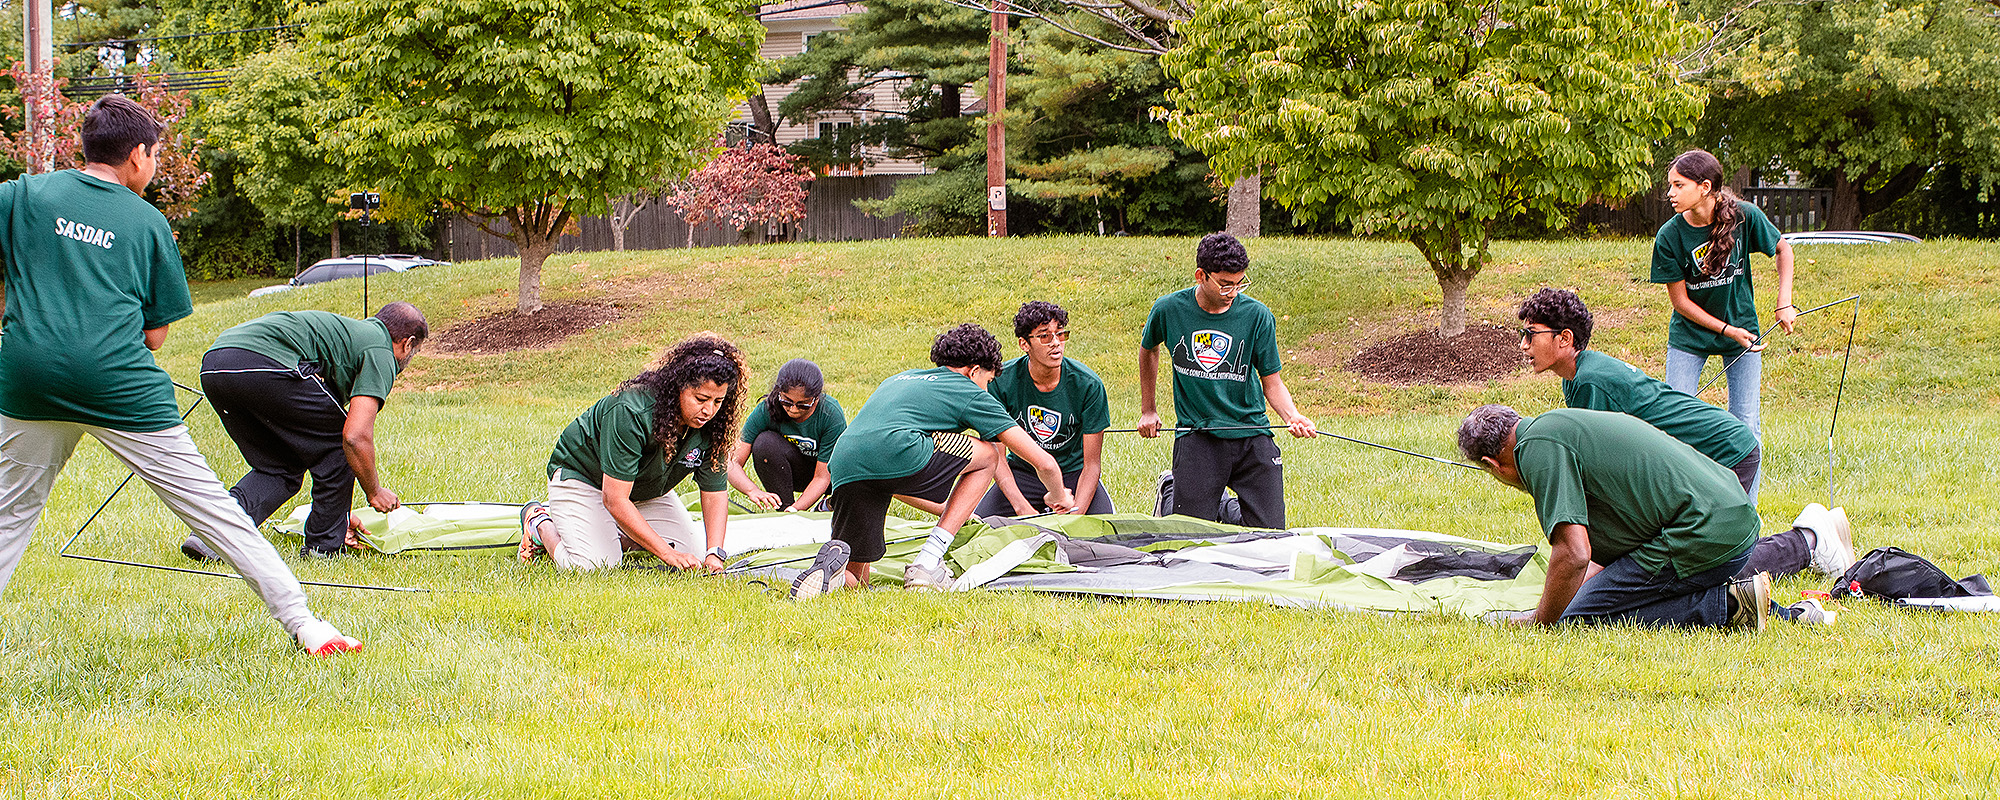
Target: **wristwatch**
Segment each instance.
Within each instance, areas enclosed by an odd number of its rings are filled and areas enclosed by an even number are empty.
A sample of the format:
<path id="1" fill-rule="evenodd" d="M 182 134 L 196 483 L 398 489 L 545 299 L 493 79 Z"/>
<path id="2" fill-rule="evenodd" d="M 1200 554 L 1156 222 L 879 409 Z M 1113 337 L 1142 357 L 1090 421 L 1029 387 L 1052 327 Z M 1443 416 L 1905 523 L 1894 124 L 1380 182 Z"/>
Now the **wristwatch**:
<path id="1" fill-rule="evenodd" d="M 710 549 L 705 553 L 705 557 L 712 556 L 725 563 L 727 562 L 727 551 L 723 548 L 719 546 Z"/>

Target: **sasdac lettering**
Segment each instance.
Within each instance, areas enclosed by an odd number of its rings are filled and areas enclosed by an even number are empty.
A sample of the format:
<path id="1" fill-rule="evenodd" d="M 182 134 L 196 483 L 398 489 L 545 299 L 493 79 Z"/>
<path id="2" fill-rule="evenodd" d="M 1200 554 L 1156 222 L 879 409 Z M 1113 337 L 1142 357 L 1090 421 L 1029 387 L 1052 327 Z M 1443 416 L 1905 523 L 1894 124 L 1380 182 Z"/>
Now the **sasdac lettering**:
<path id="1" fill-rule="evenodd" d="M 116 234 L 111 231 L 97 228 L 58 217 L 55 222 L 55 232 L 61 236 L 107 249 L 112 249 Z"/>

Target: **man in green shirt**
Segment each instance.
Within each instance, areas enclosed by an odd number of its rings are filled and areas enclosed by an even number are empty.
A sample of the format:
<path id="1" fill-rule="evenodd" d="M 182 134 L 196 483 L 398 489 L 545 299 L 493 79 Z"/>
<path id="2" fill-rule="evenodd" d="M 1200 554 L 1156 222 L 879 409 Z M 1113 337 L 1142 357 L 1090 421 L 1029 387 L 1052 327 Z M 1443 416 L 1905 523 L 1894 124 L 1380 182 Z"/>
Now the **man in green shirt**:
<path id="1" fill-rule="evenodd" d="M 1617 358 L 1587 348 L 1593 327 L 1592 316 L 1576 293 L 1544 287 L 1522 304 L 1517 314 L 1526 325 L 1521 330 L 1521 346 L 1536 372 L 1552 372 L 1563 378 L 1561 386 L 1568 407 L 1618 412 L 1633 415 L 1733 471 L 1754 505 L 1762 450 L 1755 435 L 1746 424 L 1722 409 L 1675 389 Z M 1810 566 L 1829 577 L 1841 574 L 1855 561 L 1851 542 L 1837 536 L 1818 536 L 1811 525 L 1795 525 L 1793 529 L 1776 535 L 1758 549 L 1759 556 L 1745 567 L 1746 575 L 1765 571 L 1780 579 Z"/>
<path id="2" fill-rule="evenodd" d="M 220 483 L 196 448 L 177 412 L 171 379 L 151 355 L 164 344 L 170 324 L 193 313 L 179 251 L 166 219 L 140 195 L 157 172 L 161 126 L 152 113 L 121 95 L 107 95 L 91 105 L 80 128 L 85 168 L 28 176 L 0 185 L 0 259 L 4 259 L 6 304 L 0 347 L 0 589 L 5 587 L 25 551 L 55 479 L 82 436 L 89 433 L 135 472 L 206 544 L 230 563 L 303 649 L 321 656 L 360 648 L 361 643 L 313 616 L 297 579 Z"/>
<path id="3" fill-rule="evenodd" d="M 1770 575 L 1734 578 L 1753 557 L 1760 521 L 1729 470 L 1630 414 L 1562 408 L 1524 419 L 1508 406 L 1488 405 L 1472 411 L 1457 433 L 1460 451 L 1499 481 L 1532 495 L 1543 532 L 1553 546 L 1539 608 L 1519 621 L 1549 625 L 1561 622 L 1763 628 L 1770 605 Z"/>
<path id="4" fill-rule="evenodd" d="M 371 508 L 385 513 L 400 506 L 398 495 L 381 484 L 377 471 L 373 424 L 396 379 L 429 334 L 425 318 L 412 304 L 399 301 L 384 306 L 377 315 L 362 321 L 317 310 L 276 312 L 227 329 L 203 357 L 201 376 L 202 388 L 251 470 L 229 490 L 253 522 L 260 524 L 299 491 L 304 473 L 313 474 L 313 502 L 304 529 L 303 557 L 329 557 L 345 551 L 353 484 L 358 481 Z M 193 559 L 217 559 L 196 537 L 188 537 L 181 550 Z"/>
<path id="5" fill-rule="evenodd" d="M 1031 301 L 1018 309 L 1013 326 L 1024 355 L 1006 363 L 987 389 L 1014 419 L 1059 464 L 1065 486 L 1073 492 L 1077 513 L 1114 514 L 1114 507 L 1101 481 L 1103 432 L 1109 425 L 1107 392 L 1101 379 L 1083 363 L 1063 355 L 1069 335 L 1069 315 L 1060 306 L 1044 301 Z M 996 481 L 973 513 L 979 517 L 1010 514 L 1028 516 L 1049 510 L 1039 502 L 1046 490 L 1027 461 L 1016 456 L 1007 456 L 1007 468 L 996 470 Z"/>
<path id="6" fill-rule="evenodd" d="M 907 589 L 949 589 L 953 578 L 943 561 L 944 552 L 989 487 L 1000 462 L 993 449 L 960 432 L 969 429 L 981 440 L 996 440 L 1031 464 L 1047 490 L 1043 499 L 1050 510 L 1065 514 L 1074 504 L 1056 462 L 1013 419 L 986 388 L 1000 369 L 1000 349 L 994 337 L 978 325 L 966 324 L 940 334 L 932 344 L 931 359 L 937 368 L 905 371 L 883 382 L 852 420 L 830 462 L 833 540 L 793 585 L 792 597 L 803 598 L 846 585 L 867 585 L 873 563 L 885 555 L 884 522 L 891 500 L 901 494 L 943 505 L 936 525 L 903 577 Z"/>
<path id="7" fill-rule="evenodd" d="M 1249 283 L 1247 254 L 1239 241 L 1226 232 L 1206 235 L 1197 247 L 1193 287 L 1169 294 L 1155 301 L 1142 332 L 1139 377 L 1141 412 L 1137 428 L 1141 436 L 1155 438 L 1163 428 L 1155 402 L 1160 346 L 1168 346 L 1177 426 L 1173 455 L 1173 512 L 1214 521 L 1226 487 L 1234 490 L 1241 502 L 1243 525 L 1274 529 L 1286 527 L 1282 457 L 1267 428 L 1266 400 L 1296 438 L 1316 436 L 1315 423 L 1298 412 L 1280 375 L 1282 363 L 1276 341 L 1274 316 L 1265 305 L 1241 293 Z"/>

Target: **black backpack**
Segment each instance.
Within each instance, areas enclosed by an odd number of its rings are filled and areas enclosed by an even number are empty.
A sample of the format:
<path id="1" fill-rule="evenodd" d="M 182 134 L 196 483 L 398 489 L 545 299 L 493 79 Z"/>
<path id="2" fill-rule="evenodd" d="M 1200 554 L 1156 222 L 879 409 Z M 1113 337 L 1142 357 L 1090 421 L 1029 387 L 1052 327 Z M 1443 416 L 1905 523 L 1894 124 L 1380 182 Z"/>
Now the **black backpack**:
<path id="1" fill-rule="evenodd" d="M 1875 549 L 1862 557 L 1838 578 L 1830 593 L 1835 597 L 1868 597 L 1893 600 L 1907 598 L 1945 598 L 1990 596 L 1994 594 L 1983 575 L 1974 575 L 1961 580 L 1954 580 L 1939 567 L 1923 558 L 1894 547 Z"/>

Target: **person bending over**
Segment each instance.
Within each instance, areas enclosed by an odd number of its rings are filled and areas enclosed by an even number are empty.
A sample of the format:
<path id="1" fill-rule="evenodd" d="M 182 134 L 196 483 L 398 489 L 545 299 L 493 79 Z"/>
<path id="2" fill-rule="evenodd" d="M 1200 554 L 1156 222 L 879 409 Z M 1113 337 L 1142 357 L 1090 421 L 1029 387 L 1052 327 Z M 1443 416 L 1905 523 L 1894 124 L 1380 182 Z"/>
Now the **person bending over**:
<path id="1" fill-rule="evenodd" d="M 751 408 L 729 461 L 729 483 L 758 506 L 767 510 L 799 511 L 811 509 L 827 492 L 831 480 L 828 464 L 835 446 L 848 424 L 842 406 L 833 398 L 824 394 L 824 379 L 816 363 L 794 358 L 780 367 L 766 396 Z M 757 480 L 754 484 L 744 468 L 754 459 Z"/>
<path id="2" fill-rule="evenodd" d="M 0 338 L 0 590 L 9 582 L 33 534 L 52 485 L 81 437 L 88 433 L 143 480 L 206 545 L 230 564 L 301 647 L 319 656 L 360 648 L 361 643 L 312 615 L 300 584 L 270 542 L 263 538 L 205 461 L 177 413 L 173 383 L 151 354 L 166 341 L 170 324 L 192 315 L 192 304 L 179 252 L 166 218 L 141 196 L 159 168 L 161 124 L 149 111 L 121 95 L 106 95 L 89 106 L 81 125 L 84 168 L 27 176 L 0 185 L 0 260 L 4 260 L 5 312 Z"/>
<path id="3" fill-rule="evenodd" d="M 954 578 L 943 562 L 944 551 L 990 486 L 1001 459 L 978 440 L 996 440 L 1030 464 L 1047 490 L 1041 500 L 1053 511 L 1066 514 L 1074 504 L 1055 459 L 1039 447 L 986 389 L 1001 367 L 998 341 L 979 325 L 965 324 L 938 335 L 930 351 L 935 368 L 907 370 L 884 381 L 858 412 L 831 461 L 833 538 L 792 585 L 792 597 L 807 598 L 838 587 L 867 585 L 872 565 L 886 554 L 885 519 L 892 497 L 906 495 L 942 504 L 940 517 L 904 577 L 906 589 L 948 590 Z M 980 439 L 960 432 L 970 428 Z"/>
<path id="4" fill-rule="evenodd" d="M 300 490 L 304 474 L 313 474 L 313 501 L 304 528 L 303 557 L 329 557 L 343 552 L 358 522 L 349 515 L 353 485 L 358 481 L 370 507 L 385 513 L 401 506 L 397 494 L 380 483 L 373 427 L 396 379 L 428 336 L 428 325 L 416 306 L 400 301 L 385 305 L 373 318 L 357 320 L 323 311 L 289 311 L 270 314 L 226 330 L 203 357 L 201 379 L 204 394 L 251 469 L 229 490 L 255 525 L 262 523 Z M 183 553 L 200 561 L 219 558 L 197 538 L 190 536 L 182 545 Z"/>
<path id="5" fill-rule="evenodd" d="M 1518 618 L 1518 622 L 1550 625 L 1562 622 L 1763 629 L 1769 609 L 1771 576 L 1765 573 L 1736 577 L 1756 556 L 1760 520 L 1731 471 L 1630 414 L 1563 408 L 1525 419 L 1508 406 L 1486 405 L 1472 411 L 1457 432 L 1460 451 L 1498 481 L 1528 493 L 1552 549 L 1539 608 Z M 1831 622 L 1830 613 L 1798 620 Z"/>
<path id="6" fill-rule="evenodd" d="M 1069 335 L 1069 316 L 1060 306 L 1044 301 L 1032 301 L 1021 306 L 1014 319 L 1014 332 L 1025 355 L 1005 363 L 987 389 L 1020 426 L 1058 462 L 1064 486 L 1073 493 L 1076 513 L 1113 514 L 1113 505 L 1101 481 L 1103 432 L 1109 425 L 1108 401 L 1103 381 L 1083 363 L 1064 355 Z M 996 470 L 995 483 L 974 511 L 976 517 L 1011 514 L 1027 516 L 1050 510 L 1041 502 L 1046 490 L 1032 466 L 1022 457 L 1007 455 L 1005 468 Z"/>
<path id="7" fill-rule="evenodd" d="M 1282 363 L 1275 336 L 1275 317 L 1264 304 L 1241 293 L 1250 282 L 1247 254 L 1239 241 L 1226 232 L 1205 236 L 1197 247 L 1193 286 L 1159 298 L 1152 307 L 1142 333 L 1139 372 L 1141 415 L 1137 426 L 1142 437 L 1156 438 L 1162 427 L 1155 401 L 1160 346 L 1168 345 L 1177 431 L 1172 457 L 1173 513 L 1217 521 L 1225 487 L 1234 490 L 1241 503 L 1243 525 L 1272 529 L 1285 528 L 1284 480 L 1281 454 L 1267 429 L 1266 400 L 1296 438 L 1316 436 L 1315 423 L 1298 412 L 1280 373 Z"/>
<path id="8" fill-rule="evenodd" d="M 650 367 L 586 410 L 560 435 L 548 463 L 548 502 L 532 502 L 523 507 L 522 562 L 546 553 L 560 569 L 586 571 L 618 566 L 627 541 L 676 569 L 722 570 L 727 554 L 723 549 L 728 518 L 726 444 L 734 429 L 747 372 L 741 352 L 723 338 L 704 332 L 674 346 Z M 673 488 L 691 474 L 700 492 L 702 530 L 698 530 Z"/>

